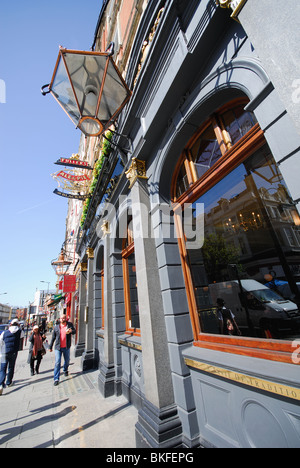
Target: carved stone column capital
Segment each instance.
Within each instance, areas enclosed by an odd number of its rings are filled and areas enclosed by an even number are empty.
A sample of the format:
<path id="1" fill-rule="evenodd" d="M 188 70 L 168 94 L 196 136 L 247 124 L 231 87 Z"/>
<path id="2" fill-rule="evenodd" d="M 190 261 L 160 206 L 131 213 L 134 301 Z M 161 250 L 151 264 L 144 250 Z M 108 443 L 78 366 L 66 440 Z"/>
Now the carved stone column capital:
<path id="1" fill-rule="evenodd" d="M 86 253 L 89 259 L 93 259 L 94 257 L 94 251 L 93 249 L 89 247 L 88 249 L 87 247 Z"/>
<path id="2" fill-rule="evenodd" d="M 109 234 L 110 234 L 110 228 L 109 221 L 107 220 L 103 220 L 103 222 L 101 226 L 101 229 L 103 233 L 103 237 L 104 237 Z"/>
<path id="3" fill-rule="evenodd" d="M 228 8 L 232 10 L 233 12 L 231 16 L 232 18 L 236 18 L 236 17 L 246 2 L 248 0 L 216 0 L 217 4 L 218 5 L 222 8 Z"/>
<path id="4" fill-rule="evenodd" d="M 146 165 L 145 161 L 139 160 L 138 159 L 134 157 L 129 168 L 125 173 L 127 178 L 128 178 L 130 183 L 129 188 L 133 188 L 132 187 L 138 178 L 143 179 L 147 179 L 146 172 Z"/>

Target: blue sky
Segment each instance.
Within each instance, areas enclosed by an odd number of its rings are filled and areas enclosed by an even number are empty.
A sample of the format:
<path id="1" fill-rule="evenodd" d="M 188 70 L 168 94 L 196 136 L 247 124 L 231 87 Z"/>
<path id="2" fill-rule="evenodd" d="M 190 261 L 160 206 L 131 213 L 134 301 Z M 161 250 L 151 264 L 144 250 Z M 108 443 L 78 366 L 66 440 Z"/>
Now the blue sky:
<path id="1" fill-rule="evenodd" d="M 50 290 L 55 288 L 56 276 L 51 266 L 51 261 L 57 257 L 64 239 L 67 208 L 67 200 L 53 194 L 53 190 L 58 186 L 50 176 L 60 168 L 53 163 L 60 157 L 69 157 L 78 151 L 80 133 L 55 101 L 51 95 L 43 96 L 40 91 L 41 86 L 50 82 L 52 76 L 60 45 L 68 49 L 90 50 L 93 43 L 95 29 L 103 0 L 53 0 L 49 2 L 37 0 L 14 0 L 1 3 L 0 18 L 0 84 L 5 83 L 5 103 L 0 102 L 0 270 L 0 302 L 15 306 L 28 306 L 29 301 L 33 301 L 36 289 L 47 289 L 48 285 L 40 281 L 50 282 Z"/>

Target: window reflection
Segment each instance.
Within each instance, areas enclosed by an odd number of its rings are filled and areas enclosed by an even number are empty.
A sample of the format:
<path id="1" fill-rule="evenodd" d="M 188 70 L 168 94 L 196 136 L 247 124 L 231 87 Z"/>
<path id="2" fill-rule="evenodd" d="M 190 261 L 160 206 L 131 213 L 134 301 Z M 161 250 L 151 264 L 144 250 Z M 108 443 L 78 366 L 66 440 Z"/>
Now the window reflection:
<path id="1" fill-rule="evenodd" d="M 133 252 L 127 259 L 128 270 L 129 286 L 130 308 L 130 313 L 129 328 L 140 328 L 139 313 L 138 301 L 137 294 L 137 282 L 136 275 L 135 256 Z"/>
<path id="2" fill-rule="evenodd" d="M 197 250 L 191 249 L 187 250 L 200 323 L 201 331 L 205 333 L 262 337 L 282 339 L 300 336 L 300 323 L 298 282 L 300 278 L 300 241 L 299 216 L 295 205 L 288 192 L 286 185 L 266 144 L 195 202 L 203 203 L 205 208 L 205 240 L 202 248 Z"/>
<path id="3" fill-rule="evenodd" d="M 221 152 L 215 133 L 211 124 L 206 131 L 201 134 L 201 136 L 191 148 L 191 154 L 197 173 L 197 177 L 200 178 L 205 172 L 209 170 L 212 166 L 221 156 Z"/>
<path id="4" fill-rule="evenodd" d="M 126 330 L 135 334 L 139 333 L 140 324 L 139 315 L 139 309 L 137 291 L 137 283 L 135 259 L 132 220 L 132 216 L 128 217 L 127 230 L 127 237 L 123 241 L 123 249 L 122 253 L 123 261 L 124 295 L 125 306 L 126 326 Z"/>
<path id="5" fill-rule="evenodd" d="M 232 146 L 234 144 L 252 128 L 255 123 L 254 118 L 249 112 L 245 112 L 242 105 L 237 107 L 229 110 L 222 115 L 222 119 L 224 123 L 226 129 L 230 136 Z"/>

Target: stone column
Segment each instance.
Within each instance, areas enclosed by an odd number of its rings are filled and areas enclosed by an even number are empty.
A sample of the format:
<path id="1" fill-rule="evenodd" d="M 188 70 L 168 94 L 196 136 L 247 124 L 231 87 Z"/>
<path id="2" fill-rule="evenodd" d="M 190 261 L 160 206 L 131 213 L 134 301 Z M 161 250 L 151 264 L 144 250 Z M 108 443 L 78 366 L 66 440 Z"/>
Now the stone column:
<path id="1" fill-rule="evenodd" d="M 114 384 L 115 372 L 113 350 L 113 328 L 112 305 L 112 284 L 110 270 L 111 272 L 110 263 L 109 240 L 109 225 L 107 220 L 103 225 L 102 230 L 103 230 L 104 244 L 103 254 L 104 258 L 104 310 L 101 311 L 104 316 L 104 360 L 101 361 L 100 366 L 100 370 L 98 378 L 98 386 L 101 393 L 104 397 L 108 397 L 114 395 Z"/>
<path id="2" fill-rule="evenodd" d="M 81 363 L 83 371 L 93 368 L 94 364 L 94 350 L 95 352 L 94 343 L 94 309 L 93 296 L 94 290 L 93 283 L 94 279 L 93 274 L 94 258 L 94 254 L 93 249 L 89 248 L 87 250 L 88 263 L 87 268 L 87 296 L 85 314 L 85 349 L 82 358 Z"/>
<path id="3" fill-rule="evenodd" d="M 150 210 L 150 204 L 148 188 L 146 179 L 145 162 L 134 159 L 126 177 L 130 179 L 136 269 L 142 347 L 145 393 L 146 398 L 143 402 L 136 427 L 136 439 L 137 447 L 157 447 L 161 448 L 177 446 L 181 440 L 181 425 L 174 400 L 173 388 L 171 374 L 166 329 L 157 260 L 155 243 L 149 214 Z"/>
<path id="4" fill-rule="evenodd" d="M 79 298 L 78 325 L 77 323 L 78 328 L 78 332 L 77 343 L 75 347 L 75 357 L 81 356 L 84 351 L 85 347 L 85 326 L 84 319 L 86 303 L 86 295 L 87 273 L 87 263 L 81 263 L 80 268 L 80 279 L 79 294 Z"/>

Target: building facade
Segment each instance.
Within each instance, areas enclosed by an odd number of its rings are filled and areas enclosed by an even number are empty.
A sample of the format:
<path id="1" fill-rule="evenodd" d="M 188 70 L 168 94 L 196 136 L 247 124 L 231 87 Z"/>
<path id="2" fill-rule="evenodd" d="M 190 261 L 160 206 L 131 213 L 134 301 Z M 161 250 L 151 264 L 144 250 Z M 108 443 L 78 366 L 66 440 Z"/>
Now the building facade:
<path id="1" fill-rule="evenodd" d="M 0 323 L 3 324 L 8 324 L 8 323 L 11 318 L 11 308 L 9 305 L 5 304 L 0 304 Z"/>
<path id="2" fill-rule="evenodd" d="M 99 391 L 105 396 L 124 394 L 140 411 L 136 429 L 137 447 L 300 447 L 300 376 L 300 312 L 300 235 L 298 165 L 300 143 L 297 78 L 296 47 L 285 39 L 280 49 L 272 44 L 287 35 L 298 36 L 299 6 L 290 0 L 284 3 L 263 1 L 169 0 L 105 0 L 97 24 L 93 48 L 103 52 L 112 41 L 115 45 L 114 58 L 133 95 L 111 132 L 104 137 L 83 137 L 79 151 L 80 157 L 99 169 L 93 174 L 94 186 L 85 204 L 75 201 L 81 221 L 73 228 L 76 239 L 76 258 L 73 265 L 79 281 L 74 303 L 77 327 L 76 354 L 82 356 L 82 370 L 97 366 L 99 370 Z"/>

